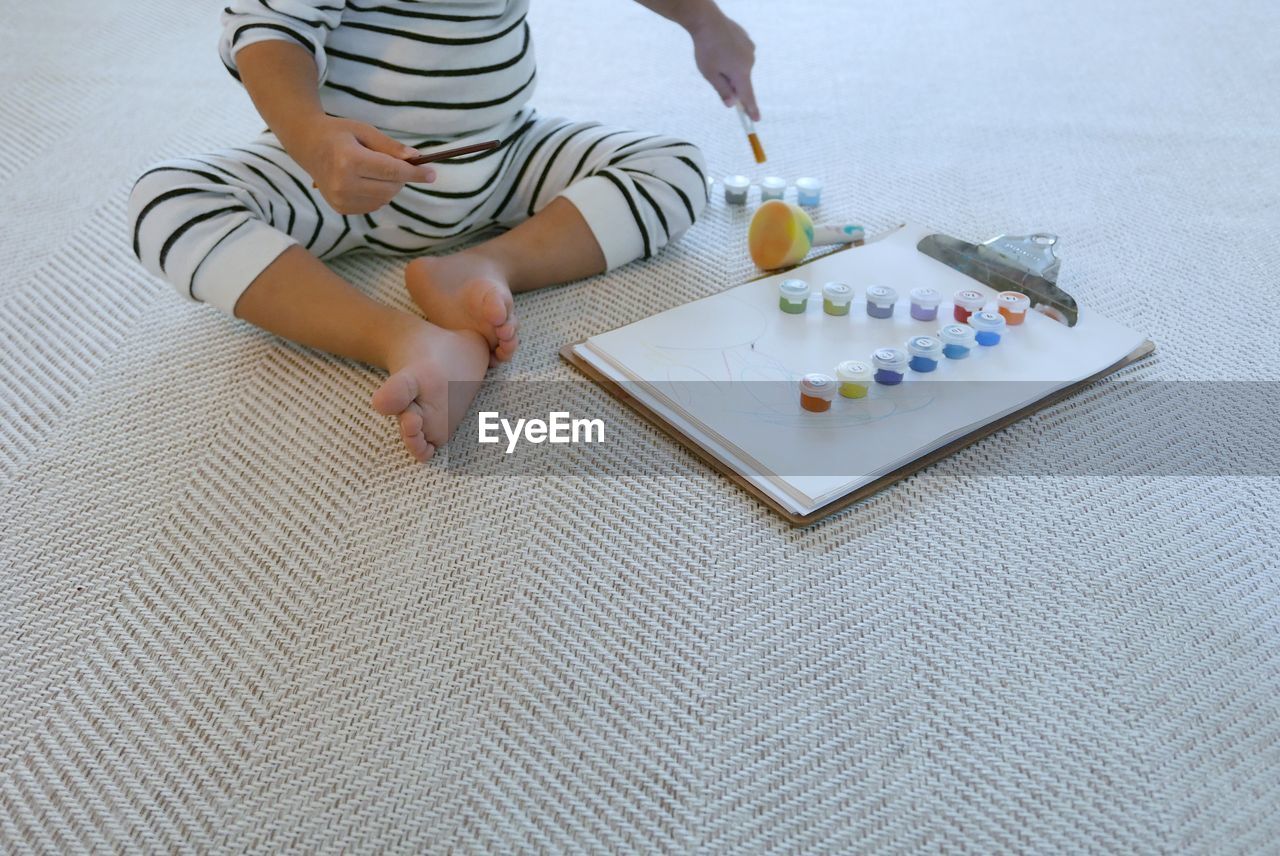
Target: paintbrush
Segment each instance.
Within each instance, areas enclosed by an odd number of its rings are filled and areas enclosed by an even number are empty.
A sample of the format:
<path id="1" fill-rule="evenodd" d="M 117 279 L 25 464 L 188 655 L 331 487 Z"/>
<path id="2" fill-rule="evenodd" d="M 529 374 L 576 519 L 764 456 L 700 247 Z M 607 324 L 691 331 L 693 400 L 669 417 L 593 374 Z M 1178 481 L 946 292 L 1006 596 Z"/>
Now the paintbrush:
<path id="1" fill-rule="evenodd" d="M 491 140 L 484 142 L 471 144 L 429 153 L 406 159 L 406 163 L 416 166 L 452 159 L 469 154 L 492 150 L 502 145 L 500 140 Z M 314 181 L 313 188 L 318 186 Z"/>
<path id="2" fill-rule="evenodd" d="M 766 162 L 766 155 L 757 135 L 754 123 L 740 103 L 735 105 L 743 128 L 746 133 L 756 164 L 762 164 Z"/>

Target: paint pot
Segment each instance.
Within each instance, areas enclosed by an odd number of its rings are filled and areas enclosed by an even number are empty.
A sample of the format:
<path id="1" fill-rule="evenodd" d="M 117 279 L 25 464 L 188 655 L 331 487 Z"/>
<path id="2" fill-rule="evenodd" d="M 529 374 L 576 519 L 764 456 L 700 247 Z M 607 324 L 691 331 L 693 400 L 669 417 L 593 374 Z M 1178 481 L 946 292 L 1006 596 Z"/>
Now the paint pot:
<path id="1" fill-rule="evenodd" d="M 935 370 L 943 354 L 943 345 L 941 341 L 931 336 L 915 336 L 907 342 L 907 350 L 911 357 L 909 365 L 912 370 L 921 373 L 927 373 Z"/>
<path id="2" fill-rule="evenodd" d="M 816 178 L 808 177 L 801 177 L 796 180 L 797 200 L 798 204 L 804 207 L 817 207 L 821 202 L 822 182 Z"/>
<path id="3" fill-rule="evenodd" d="M 785 279 L 779 285 L 779 308 L 784 312 L 790 314 L 802 314 L 806 311 L 807 303 L 810 292 L 810 286 L 805 280 L 797 279 Z"/>
<path id="4" fill-rule="evenodd" d="M 828 282 L 823 287 L 823 309 L 826 314 L 836 316 L 847 315 L 853 296 L 853 290 L 849 285 L 839 282 Z"/>
<path id="5" fill-rule="evenodd" d="M 725 203 L 732 205 L 746 205 L 748 193 L 750 186 L 750 181 L 746 176 L 738 175 L 724 177 L 723 182 Z"/>
<path id="6" fill-rule="evenodd" d="M 800 404 L 803 409 L 810 412 L 824 412 L 829 410 L 836 394 L 837 388 L 836 380 L 828 375 L 820 373 L 805 374 L 800 383 Z"/>
<path id="7" fill-rule="evenodd" d="M 894 309 L 898 296 L 896 290 L 890 287 L 881 285 L 872 285 L 867 288 L 866 295 L 866 306 L 868 316 L 880 319 L 884 319 L 892 317 Z"/>
<path id="8" fill-rule="evenodd" d="M 783 199 L 787 186 L 787 182 L 783 179 L 775 176 L 771 176 L 763 179 L 760 184 L 762 201 L 777 200 Z"/>
<path id="9" fill-rule="evenodd" d="M 937 290 L 929 287 L 918 287 L 911 290 L 910 295 L 910 314 L 912 318 L 922 321 L 934 321 L 937 316 L 938 306 L 941 301 L 941 295 Z"/>
<path id="10" fill-rule="evenodd" d="M 867 363 L 855 360 L 849 360 L 839 363 L 836 367 L 836 375 L 839 381 L 839 392 L 841 396 L 851 399 L 857 399 L 865 397 L 872 379 L 872 369 Z"/>
<path id="11" fill-rule="evenodd" d="M 943 356 L 953 360 L 966 359 L 976 344 L 976 333 L 973 328 L 965 324 L 950 324 L 941 328 L 938 332 L 938 338 L 941 342 L 943 347 Z"/>
<path id="12" fill-rule="evenodd" d="M 998 312 L 988 311 L 979 311 L 971 314 L 967 323 L 975 330 L 975 337 L 978 345 L 988 347 L 997 345 L 1006 326 L 1005 317 Z"/>
<path id="13" fill-rule="evenodd" d="M 954 307 L 954 318 L 956 322 L 961 323 L 967 322 L 971 313 L 982 310 L 987 301 L 986 295 L 976 290 L 962 290 L 956 292 L 953 297 Z"/>
<path id="14" fill-rule="evenodd" d="M 1015 291 L 1004 291 L 997 294 L 997 305 L 999 313 L 1004 316 L 1006 322 L 1010 327 L 1022 324 L 1025 320 L 1027 311 L 1030 307 L 1030 298 L 1025 294 Z"/>
<path id="15" fill-rule="evenodd" d="M 896 385 L 902 382 L 909 362 L 908 354 L 900 348 L 882 348 L 875 351 L 872 356 L 872 363 L 875 368 L 874 379 L 876 383 L 889 386 Z"/>

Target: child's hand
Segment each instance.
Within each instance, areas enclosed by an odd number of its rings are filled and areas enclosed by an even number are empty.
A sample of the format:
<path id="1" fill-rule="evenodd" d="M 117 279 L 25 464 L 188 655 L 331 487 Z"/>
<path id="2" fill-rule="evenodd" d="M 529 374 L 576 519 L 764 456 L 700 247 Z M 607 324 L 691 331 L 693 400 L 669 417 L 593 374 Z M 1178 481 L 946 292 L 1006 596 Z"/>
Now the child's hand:
<path id="1" fill-rule="evenodd" d="M 696 64 L 700 72 L 711 83 L 727 107 L 739 103 L 753 120 L 760 119 L 751 80 L 751 72 L 755 59 L 754 44 L 742 27 L 717 10 L 689 28 L 694 44 Z"/>
<path id="2" fill-rule="evenodd" d="M 397 142 L 370 125 L 357 121 L 325 116 L 309 125 L 295 156 L 311 176 L 325 199 L 341 214 L 365 214 L 379 209 L 396 196 L 407 182 L 433 182 L 437 174 L 429 165 L 411 166 L 405 160 L 420 154 L 417 150 Z"/>

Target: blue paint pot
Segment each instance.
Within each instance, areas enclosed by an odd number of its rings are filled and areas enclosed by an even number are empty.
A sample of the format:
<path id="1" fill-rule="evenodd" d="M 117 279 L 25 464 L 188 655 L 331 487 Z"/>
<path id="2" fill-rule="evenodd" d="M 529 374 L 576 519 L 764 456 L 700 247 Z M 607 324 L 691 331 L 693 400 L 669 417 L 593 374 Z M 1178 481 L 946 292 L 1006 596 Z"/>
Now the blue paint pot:
<path id="1" fill-rule="evenodd" d="M 876 370 L 873 378 L 877 383 L 888 386 L 896 385 L 902 382 L 908 365 L 909 358 L 907 353 L 901 349 L 895 348 L 882 348 L 875 351 L 872 356 L 872 363 Z"/>
<path id="2" fill-rule="evenodd" d="M 976 344 L 976 331 L 971 327 L 964 324 L 948 324 L 938 330 L 938 338 L 943 346 L 943 355 L 948 359 L 957 360 L 967 358 Z"/>
<path id="3" fill-rule="evenodd" d="M 986 347 L 996 346 L 1000 341 L 1002 334 L 1006 326 L 1006 320 L 999 312 L 987 311 L 973 312 L 968 319 L 968 324 L 975 330 L 975 337 L 978 345 Z"/>
<path id="4" fill-rule="evenodd" d="M 910 355 L 910 367 L 914 372 L 927 373 L 935 370 L 943 353 L 943 343 L 932 336 L 915 336 L 907 342 L 907 350 Z"/>

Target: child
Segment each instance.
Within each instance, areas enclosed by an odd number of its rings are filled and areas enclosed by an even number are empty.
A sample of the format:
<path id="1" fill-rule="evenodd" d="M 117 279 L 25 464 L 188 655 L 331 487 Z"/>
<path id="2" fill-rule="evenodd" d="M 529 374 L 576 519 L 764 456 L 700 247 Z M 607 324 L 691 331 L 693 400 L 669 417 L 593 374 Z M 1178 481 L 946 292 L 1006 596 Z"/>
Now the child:
<path id="1" fill-rule="evenodd" d="M 242 82 L 270 130 L 243 147 L 164 162 L 141 175 L 129 201 L 133 250 L 146 267 L 192 299 L 203 301 L 295 342 L 384 368 L 390 375 L 372 399 L 377 412 L 397 416 L 405 445 L 418 460 L 427 461 L 462 419 L 490 362 L 509 360 L 519 341 L 512 294 L 593 275 L 655 252 L 684 232 L 706 206 L 703 158 L 694 146 L 677 139 L 540 116 L 528 106 L 536 75 L 525 0 L 235 0 L 224 13 L 220 54 L 230 73 Z M 750 77 L 754 48 L 746 33 L 710 0 L 638 0 L 646 7 L 682 25 L 692 37 L 697 66 L 728 106 L 738 101 L 757 118 Z M 425 318 L 373 302 L 320 261 L 360 247 L 388 253 L 421 254 L 495 227 L 507 230 L 474 248 L 409 262 L 405 285 Z M 500 139 L 495 150 L 427 166 L 410 166 L 405 160 L 429 150 Z"/>

